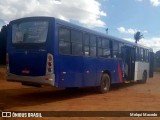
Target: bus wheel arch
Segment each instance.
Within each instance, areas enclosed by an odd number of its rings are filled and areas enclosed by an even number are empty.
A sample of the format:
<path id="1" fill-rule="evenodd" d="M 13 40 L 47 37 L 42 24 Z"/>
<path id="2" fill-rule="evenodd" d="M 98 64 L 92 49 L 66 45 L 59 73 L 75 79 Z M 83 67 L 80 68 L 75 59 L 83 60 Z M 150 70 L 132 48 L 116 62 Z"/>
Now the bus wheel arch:
<path id="1" fill-rule="evenodd" d="M 99 88 L 98 88 L 100 93 L 103 93 L 101 94 L 108 92 L 110 88 L 111 80 L 110 73 L 109 73 L 105 71 L 104 71 L 101 76 L 101 79 Z"/>
<path id="2" fill-rule="evenodd" d="M 110 82 L 112 78 L 111 75 L 111 74 L 108 70 L 104 70 L 103 74 L 108 74 L 110 78 Z"/>

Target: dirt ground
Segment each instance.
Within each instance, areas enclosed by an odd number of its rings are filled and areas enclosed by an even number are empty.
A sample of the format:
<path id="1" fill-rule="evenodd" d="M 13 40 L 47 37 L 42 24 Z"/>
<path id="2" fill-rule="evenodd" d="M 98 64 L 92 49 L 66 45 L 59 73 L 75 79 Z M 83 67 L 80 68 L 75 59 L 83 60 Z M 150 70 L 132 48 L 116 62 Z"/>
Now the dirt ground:
<path id="1" fill-rule="evenodd" d="M 0 110 L 5 111 L 160 111 L 160 73 L 155 73 L 153 78 L 149 79 L 146 84 L 130 84 L 112 85 L 110 92 L 105 94 L 101 94 L 97 93 L 95 88 L 85 88 L 72 91 L 68 91 L 61 89 L 57 89 L 52 87 L 46 86 L 39 88 L 23 86 L 19 83 L 7 82 L 5 76 L 5 67 L 1 67 L 0 70 Z M 105 119 L 114 120 L 114 119 L 127 120 L 128 118 L 121 117 L 117 118 L 113 117 L 112 118 L 108 117 L 73 117 L 71 118 L 67 117 L 63 117 L 57 118 L 55 116 L 54 119 L 66 120 L 81 120 L 85 119 L 90 120 L 90 119 L 101 120 Z M 160 118 L 142 118 L 141 116 L 140 120 L 160 119 Z M 1 120 L 16 119 L 14 118 L 0 118 Z M 130 120 L 137 119 L 134 117 L 130 117 Z M 53 119 L 53 118 L 40 118 L 43 119 Z M 37 118 L 32 118 L 32 120 L 37 120 Z M 17 120 L 21 120 L 22 118 L 17 118 Z M 28 118 L 23 118 L 24 120 Z"/>

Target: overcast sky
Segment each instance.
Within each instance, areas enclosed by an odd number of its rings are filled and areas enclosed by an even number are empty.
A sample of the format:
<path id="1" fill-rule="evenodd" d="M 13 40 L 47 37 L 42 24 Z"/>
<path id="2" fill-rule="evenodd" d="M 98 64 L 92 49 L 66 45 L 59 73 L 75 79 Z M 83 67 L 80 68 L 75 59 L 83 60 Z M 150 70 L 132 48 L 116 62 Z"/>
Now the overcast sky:
<path id="1" fill-rule="evenodd" d="M 133 36 L 136 31 L 140 31 L 145 36 L 139 43 L 153 48 L 155 51 L 160 50 L 160 0 L 0 0 L 0 27 L 12 20 L 23 17 L 34 16 L 51 16 L 59 18 L 79 25 L 87 27 L 104 33 L 106 28 L 110 29 L 109 30 L 109 34 L 117 37 L 124 38 L 130 41 L 134 42 Z"/>

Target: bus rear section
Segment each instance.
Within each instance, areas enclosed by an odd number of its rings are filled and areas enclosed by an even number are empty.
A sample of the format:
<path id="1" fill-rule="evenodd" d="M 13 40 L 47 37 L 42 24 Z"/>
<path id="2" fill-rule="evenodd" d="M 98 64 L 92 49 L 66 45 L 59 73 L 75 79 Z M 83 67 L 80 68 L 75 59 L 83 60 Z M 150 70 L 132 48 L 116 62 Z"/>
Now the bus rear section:
<path id="1" fill-rule="evenodd" d="M 53 53 L 50 52 L 47 48 L 48 42 L 47 44 L 47 39 L 49 28 L 49 21 L 45 20 L 33 19 L 19 19 L 21 20 L 14 21 L 10 23 L 10 25 L 7 44 L 7 56 L 6 60 L 7 64 L 7 80 L 9 81 L 16 82 L 20 82 L 24 85 L 26 85 L 39 86 L 44 84 L 54 86 L 55 82 L 54 80 L 53 59 Z"/>

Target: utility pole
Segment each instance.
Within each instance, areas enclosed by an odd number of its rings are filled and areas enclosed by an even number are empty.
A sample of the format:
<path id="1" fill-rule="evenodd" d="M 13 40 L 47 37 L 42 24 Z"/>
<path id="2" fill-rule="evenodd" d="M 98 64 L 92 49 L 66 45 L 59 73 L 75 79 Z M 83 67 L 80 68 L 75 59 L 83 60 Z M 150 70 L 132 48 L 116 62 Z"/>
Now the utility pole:
<path id="1" fill-rule="evenodd" d="M 108 34 L 108 28 L 106 28 L 106 34 Z"/>

